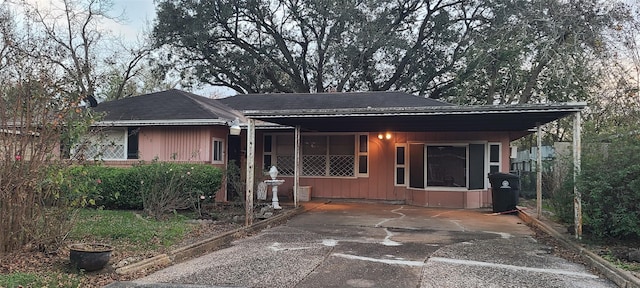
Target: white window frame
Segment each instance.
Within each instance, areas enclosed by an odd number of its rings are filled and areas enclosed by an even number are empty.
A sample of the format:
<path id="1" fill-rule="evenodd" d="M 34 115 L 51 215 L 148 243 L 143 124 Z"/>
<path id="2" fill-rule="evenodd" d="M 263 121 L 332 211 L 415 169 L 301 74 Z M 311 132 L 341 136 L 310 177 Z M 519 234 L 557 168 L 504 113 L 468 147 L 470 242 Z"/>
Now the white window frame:
<path id="1" fill-rule="evenodd" d="M 369 164 L 369 158 L 370 160 L 369 151 L 370 147 L 369 146 L 369 141 L 370 137 L 368 133 L 360 133 L 355 135 L 356 138 L 355 145 L 356 156 L 354 168 L 355 170 L 355 175 L 358 177 L 369 177 L 369 173 L 370 169 Z M 366 156 L 367 161 L 366 166 L 366 173 L 360 173 L 359 169 L 360 165 L 360 157 L 362 156 Z M 366 151 L 360 151 L 360 148 L 362 143 L 360 143 L 361 136 L 366 136 L 367 140 L 365 144 L 366 146 Z"/>
<path id="2" fill-rule="evenodd" d="M 498 168 L 498 172 L 502 172 L 502 143 L 498 142 L 489 142 L 486 147 L 487 147 L 486 159 L 487 167 L 487 172 L 490 173 L 492 165 L 493 166 L 497 166 Z M 492 146 L 497 144 L 498 148 L 498 162 L 492 162 L 491 159 L 491 146 Z"/>
<path id="3" fill-rule="evenodd" d="M 394 150 L 394 186 L 404 187 L 408 187 L 409 186 L 408 175 L 407 162 L 408 164 L 408 151 L 407 144 L 405 143 L 396 143 Z M 398 169 L 403 167 L 404 171 L 404 184 L 399 184 L 398 181 Z M 403 148 L 404 150 L 404 156 L 403 163 L 405 164 L 398 164 L 398 148 Z"/>
<path id="4" fill-rule="evenodd" d="M 225 143 L 224 139 L 216 137 L 212 137 L 211 145 L 211 163 L 214 164 L 224 164 L 225 162 Z M 220 159 L 216 159 L 216 155 L 219 155 Z M 216 151 L 216 148 L 219 148 L 219 151 Z M 220 143 L 217 146 L 216 143 Z"/>
<path id="5" fill-rule="evenodd" d="M 488 142 L 486 145 L 486 151 L 485 160 L 486 166 L 485 168 L 488 174 L 492 173 L 491 172 L 491 167 L 493 166 L 497 166 L 498 168 L 498 172 L 502 172 L 502 143 L 498 142 Z M 498 162 L 491 162 L 491 146 L 493 145 L 497 145 L 498 147 Z M 488 189 L 490 187 L 490 183 L 488 177 L 485 181 L 485 189 Z"/>

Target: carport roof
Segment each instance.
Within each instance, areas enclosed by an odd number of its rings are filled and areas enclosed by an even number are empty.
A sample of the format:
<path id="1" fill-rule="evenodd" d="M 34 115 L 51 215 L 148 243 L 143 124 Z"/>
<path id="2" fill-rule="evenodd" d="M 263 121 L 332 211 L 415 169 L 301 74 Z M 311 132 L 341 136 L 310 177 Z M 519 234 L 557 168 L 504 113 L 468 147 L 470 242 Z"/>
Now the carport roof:
<path id="1" fill-rule="evenodd" d="M 427 131 L 453 132 L 472 131 L 499 131 L 518 132 L 514 139 L 527 134 L 539 124 L 545 124 L 562 118 L 586 108 L 586 103 L 529 104 L 513 105 L 486 105 L 464 106 L 453 105 L 431 99 L 419 97 L 401 92 L 368 92 L 362 93 L 277 94 L 250 94 L 221 99 L 225 104 L 241 111 L 246 117 L 287 126 L 300 125 L 302 129 L 309 131 L 328 132 L 400 131 L 410 132 Z"/>

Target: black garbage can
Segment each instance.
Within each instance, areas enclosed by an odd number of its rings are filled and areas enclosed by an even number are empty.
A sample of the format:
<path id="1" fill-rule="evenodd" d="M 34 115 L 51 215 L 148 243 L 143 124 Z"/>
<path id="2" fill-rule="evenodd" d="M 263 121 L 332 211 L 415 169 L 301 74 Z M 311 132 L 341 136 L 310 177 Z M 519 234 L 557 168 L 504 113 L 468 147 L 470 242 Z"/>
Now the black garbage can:
<path id="1" fill-rule="evenodd" d="M 518 175 L 507 173 L 492 173 L 488 175 L 491 186 L 493 207 L 493 213 L 512 211 L 516 210 L 516 206 L 519 201 L 519 191 L 520 179 Z"/>

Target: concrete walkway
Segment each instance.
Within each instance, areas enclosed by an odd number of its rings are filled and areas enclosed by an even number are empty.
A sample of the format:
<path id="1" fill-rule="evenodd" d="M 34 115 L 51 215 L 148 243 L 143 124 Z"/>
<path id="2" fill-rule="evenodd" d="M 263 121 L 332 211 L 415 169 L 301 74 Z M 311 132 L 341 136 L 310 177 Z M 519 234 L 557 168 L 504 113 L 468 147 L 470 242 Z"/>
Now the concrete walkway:
<path id="1" fill-rule="evenodd" d="M 465 210 L 437 209 L 398 205 L 335 202 L 331 203 L 308 203 L 310 210 L 289 220 L 286 224 L 265 230 L 254 236 L 235 241 L 232 246 L 165 269 L 133 282 L 112 284 L 108 287 L 591 287 L 617 287 L 613 283 L 589 272 L 587 268 L 552 255 L 552 248 L 536 242 L 530 229 L 516 215 L 491 215 L 490 210 Z"/>

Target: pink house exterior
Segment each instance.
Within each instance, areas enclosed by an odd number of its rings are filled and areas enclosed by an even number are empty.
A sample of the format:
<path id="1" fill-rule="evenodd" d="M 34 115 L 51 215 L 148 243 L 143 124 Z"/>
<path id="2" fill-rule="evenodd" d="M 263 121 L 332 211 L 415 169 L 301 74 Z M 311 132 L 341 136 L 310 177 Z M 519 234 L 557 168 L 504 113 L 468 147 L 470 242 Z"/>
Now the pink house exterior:
<path id="1" fill-rule="evenodd" d="M 293 199 L 295 183 L 309 190 L 312 198 L 377 200 L 429 207 L 470 208 L 491 207 L 492 201 L 487 175 L 493 172 L 509 172 L 510 142 L 530 133 L 532 128 L 581 111 L 585 104 L 573 104 L 486 106 L 458 106 L 399 92 L 324 93 L 314 94 L 246 94 L 215 100 L 176 90 L 169 90 L 100 104 L 95 110 L 107 113 L 105 119 L 95 126 L 108 131 L 115 131 L 123 142 L 116 157 L 104 159 L 108 165 L 128 166 L 141 160 L 153 160 L 211 164 L 225 169 L 233 159 L 246 174 L 248 162 L 255 162 L 255 183 L 267 179 L 265 171 L 275 165 L 280 172 L 278 179 L 286 180 L 279 190 L 283 198 Z M 230 122 L 237 118 L 243 128 L 239 136 L 229 135 Z M 217 193 L 217 201 L 231 201 L 231 193 Z M 253 161 L 247 161 L 247 155 L 255 155 Z"/>
<path id="2" fill-rule="evenodd" d="M 228 123 L 236 118 L 242 118 L 242 115 L 217 101 L 183 91 L 173 89 L 165 91 L 103 103 L 94 108 L 96 112 L 105 114 L 103 120 L 94 125 L 96 135 L 101 137 L 94 142 L 101 143 L 85 158 L 100 158 L 106 165 L 120 167 L 129 167 L 140 162 L 160 161 L 182 163 L 207 164 L 225 169 L 228 164 L 227 151 L 239 151 L 240 136 L 230 136 Z M 215 201 L 227 201 L 226 193 L 217 193 Z"/>
<path id="3" fill-rule="evenodd" d="M 423 145 L 427 143 L 445 143 L 449 145 L 465 145 L 476 142 L 481 139 L 487 143 L 500 147 L 499 161 L 494 164 L 500 166 L 494 168 L 500 171 L 509 171 L 509 149 L 501 149 L 501 147 L 509 147 L 510 140 L 507 134 L 474 132 L 464 133 L 427 133 L 405 132 L 390 132 L 390 139 L 379 139 L 377 131 L 357 135 L 366 135 L 368 139 L 368 174 L 349 177 L 322 177 L 300 176 L 300 186 L 311 187 L 312 198 L 379 200 L 429 207 L 470 208 L 490 207 L 492 202 L 488 181 L 482 188 L 470 189 L 466 187 L 410 187 L 408 183 L 398 183 L 396 149 L 411 149 L 411 145 Z M 256 135 L 256 167 L 261 167 L 266 170 L 263 151 L 265 134 L 269 136 L 269 132 L 257 130 Z M 285 183 L 279 189 L 280 193 L 291 199 L 293 191 L 293 175 L 282 175 L 278 178 L 285 179 Z M 409 155 L 405 152 L 405 162 L 409 162 Z M 409 180 L 409 175 L 405 174 L 405 182 Z"/>

